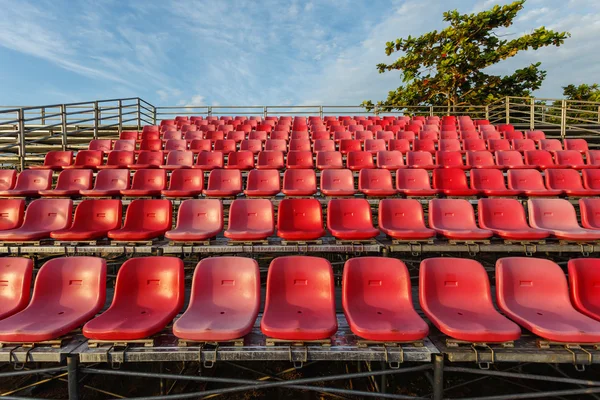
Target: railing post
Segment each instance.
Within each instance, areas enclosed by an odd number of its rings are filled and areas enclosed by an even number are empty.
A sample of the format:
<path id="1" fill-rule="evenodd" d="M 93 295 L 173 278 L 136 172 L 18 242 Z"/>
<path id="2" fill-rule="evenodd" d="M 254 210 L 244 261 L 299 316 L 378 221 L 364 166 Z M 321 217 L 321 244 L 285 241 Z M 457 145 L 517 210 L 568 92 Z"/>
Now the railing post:
<path id="1" fill-rule="evenodd" d="M 67 123 L 67 118 L 66 107 L 63 103 L 63 105 L 60 105 L 61 121 L 62 144 L 62 151 L 66 151 L 68 146 Z"/>
<path id="2" fill-rule="evenodd" d="M 547 104 L 544 100 L 544 103 L 542 107 L 541 116 L 541 123 L 544 124 L 546 123 L 546 110 Z"/>
<path id="3" fill-rule="evenodd" d="M 22 172 L 25 168 L 25 137 L 24 139 L 25 131 L 24 111 L 21 107 L 18 112 L 18 118 L 19 140 L 19 155 L 20 169 Z"/>
<path id="4" fill-rule="evenodd" d="M 564 98 L 561 102 L 561 138 L 564 139 L 566 135 L 566 118 L 567 114 L 566 105 L 566 101 Z"/>
<path id="5" fill-rule="evenodd" d="M 212 106 L 208 106 L 207 109 L 207 116 L 212 116 Z"/>
<path id="6" fill-rule="evenodd" d="M 151 106 L 153 107 L 153 124 L 156 125 L 157 125 L 157 110 L 155 106 Z"/>
<path id="7" fill-rule="evenodd" d="M 268 114 L 267 106 L 264 106 L 263 109 L 263 118 L 266 118 Z"/>
<path id="8" fill-rule="evenodd" d="M 98 139 L 99 118 L 98 102 L 96 100 L 94 103 L 94 126 L 93 137 L 94 139 Z"/>
<path id="9" fill-rule="evenodd" d="M 118 132 L 119 134 L 122 132 L 123 124 L 123 115 L 122 100 L 119 99 L 118 102 Z"/>
<path id="10" fill-rule="evenodd" d="M 434 116 L 434 108 L 432 104 L 430 107 L 429 105 L 429 114 L 430 116 Z"/>
<path id="11" fill-rule="evenodd" d="M 375 105 L 373 111 L 374 109 L 374 115 L 376 115 L 376 117 L 379 113 L 378 105 Z"/>
<path id="12" fill-rule="evenodd" d="M 531 131 L 535 130 L 535 98 L 531 97 L 530 100 L 530 129 Z"/>
<path id="13" fill-rule="evenodd" d="M 141 129 L 141 105 L 140 98 L 137 98 L 137 113 L 138 117 L 137 124 L 137 130 L 140 131 Z"/>
<path id="14" fill-rule="evenodd" d="M 486 105 L 485 108 L 485 119 L 488 120 L 489 120 L 489 105 Z"/>
<path id="15" fill-rule="evenodd" d="M 319 115 L 322 120 L 323 118 L 323 106 L 321 106 L 323 105 L 319 106 Z M 600 106 L 599 108 L 599 119 L 600 117 Z"/>
<path id="16" fill-rule="evenodd" d="M 510 124 L 510 99 L 507 95 L 505 98 L 505 124 Z"/>
<path id="17" fill-rule="evenodd" d="M 46 125 L 45 120 L 45 107 L 42 107 L 41 110 L 41 125 Z"/>
<path id="18" fill-rule="evenodd" d="M 598 108 L 598 112 L 597 119 L 599 125 L 600 123 L 600 105 Z"/>

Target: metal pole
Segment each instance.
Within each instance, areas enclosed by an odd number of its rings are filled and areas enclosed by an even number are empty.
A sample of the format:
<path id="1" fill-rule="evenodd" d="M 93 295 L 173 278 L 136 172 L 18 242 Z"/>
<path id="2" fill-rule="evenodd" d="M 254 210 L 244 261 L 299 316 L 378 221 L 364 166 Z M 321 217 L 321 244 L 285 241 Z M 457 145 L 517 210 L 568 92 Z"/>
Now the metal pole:
<path id="1" fill-rule="evenodd" d="M 78 355 L 71 355 L 67 357 L 68 379 L 68 392 L 69 400 L 79 400 L 78 374 L 78 365 L 79 361 L 78 359 Z"/>
<path id="2" fill-rule="evenodd" d="M 437 354 L 434 356 L 433 375 L 433 400 L 443 400 L 443 392 L 444 380 L 443 376 L 444 368 L 444 356 L 441 354 Z"/>
<path id="3" fill-rule="evenodd" d="M 155 106 L 151 106 L 153 107 L 153 124 L 156 125 L 157 125 L 157 111 Z"/>
<path id="4" fill-rule="evenodd" d="M 323 105 L 319 106 L 319 115 L 322 120 L 323 118 L 323 106 L 321 106 Z M 599 108 L 599 122 L 600 120 L 600 106 Z"/>
<path id="5" fill-rule="evenodd" d="M 267 107 L 268 106 L 264 106 L 263 109 L 263 118 L 266 118 L 268 114 Z"/>
<path id="6" fill-rule="evenodd" d="M 24 112 L 21 107 L 18 111 L 18 119 L 19 141 L 19 150 L 20 168 L 22 172 L 25 168 L 25 137 L 24 139 L 25 131 Z"/>
<path id="7" fill-rule="evenodd" d="M 434 108 L 431 104 L 431 106 L 429 106 L 429 114 L 430 116 L 434 116 Z"/>
<path id="8" fill-rule="evenodd" d="M 42 107 L 41 110 L 41 125 L 45 125 L 45 107 Z"/>
<path id="9" fill-rule="evenodd" d="M 485 119 L 488 120 L 489 120 L 489 105 L 486 105 L 485 108 Z"/>
<path id="10" fill-rule="evenodd" d="M 212 116 L 212 106 L 208 106 L 207 109 L 207 114 L 208 116 Z"/>
<path id="11" fill-rule="evenodd" d="M 120 134 L 122 131 L 123 125 L 122 127 L 123 121 L 123 117 L 122 100 L 118 100 L 118 133 Z"/>
<path id="12" fill-rule="evenodd" d="M 507 95 L 505 98 L 505 122 L 506 124 L 510 124 L 510 99 Z"/>
<path id="13" fill-rule="evenodd" d="M 566 134 L 566 110 L 566 101 L 564 98 L 561 102 L 561 137 L 564 141 Z"/>
<path id="14" fill-rule="evenodd" d="M 597 119 L 599 125 L 600 123 L 600 105 L 598 108 L 598 114 Z"/>
<path id="15" fill-rule="evenodd" d="M 140 98 L 137 98 L 137 112 L 138 116 L 137 125 L 137 130 L 140 131 L 141 129 L 141 107 Z"/>
<path id="16" fill-rule="evenodd" d="M 94 103 L 94 134 L 93 132 L 94 139 L 98 139 L 99 118 L 98 102 L 96 100 Z"/>
<path id="17" fill-rule="evenodd" d="M 533 98 L 530 98 L 530 129 L 531 131 L 535 130 L 535 98 L 531 97 Z"/>
<path id="18" fill-rule="evenodd" d="M 62 150 L 66 152 L 68 145 L 67 124 L 67 118 L 66 107 L 64 104 L 60 105 L 61 120 L 62 146 Z"/>

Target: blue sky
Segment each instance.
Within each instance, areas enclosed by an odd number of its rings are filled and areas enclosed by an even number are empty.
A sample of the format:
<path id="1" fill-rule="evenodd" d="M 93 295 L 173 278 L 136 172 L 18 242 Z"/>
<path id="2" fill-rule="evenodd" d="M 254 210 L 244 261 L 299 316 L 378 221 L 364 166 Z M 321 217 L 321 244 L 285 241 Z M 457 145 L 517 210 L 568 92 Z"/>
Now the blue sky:
<path id="1" fill-rule="evenodd" d="M 376 1 L 348 0 L 310 1 L 242 0 L 238 1 L 146 0 L 0 0 L 0 105 L 34 105 L 138 96 L 156 105 L 353 105 L 367 99 L 380 100 L 400 84 L 399 73 L 377 74 L 375 64 L 394 60 L 384 54 L 385 42 L 409 35 L 416 35 L 444 27 L 440 18 L 443 11 L 456 8 L 465 13 L 476 12 L 504 2 L 493 0 L 420 0 Z M 537 97 L 557 97 L 562 94 L 561 85 L 600 82 L 600 0 L 529 0 L 516 22 L 506 33 L 515 35 L 543 25 L 553 29 L 570 31 L 572 36 L 563 47 L 522 54 L 493 68 L 497 73 L 507 72 L 540 60 L 549 74 Z"/>

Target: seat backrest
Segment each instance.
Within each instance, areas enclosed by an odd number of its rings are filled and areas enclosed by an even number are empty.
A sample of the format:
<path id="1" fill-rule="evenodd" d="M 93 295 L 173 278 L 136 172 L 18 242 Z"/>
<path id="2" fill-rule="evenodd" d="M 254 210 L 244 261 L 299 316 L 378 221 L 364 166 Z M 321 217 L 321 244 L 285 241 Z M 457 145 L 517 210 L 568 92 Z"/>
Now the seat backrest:
<path id="1" fill-rule="evenodd" d="M 84 190 L 92 188 L 93 171 L 89 169 L 69 169 L 67 170 L 63 170 L 59 175 L 57 181 L 56 189 L 61 190 Z"/>
<path id="2" fill-rule="evenodd" d="M 243 230 L 268 229 L 272 230 L 274 226 L 274 213 L 272 204 L 269 199 L 236 199 L 231 204 L 229 212 L 229 222 L 228 229 L 237 230 Z"/>
<path id="3" fill-rule="evenodd" d="M 0 231 L 17 228 L 22 225 L 24 217 L 25 207 L 25 199 L 0 199 Z M 0 297 L 2 294 L 0 289 L 0 291 Z"/>
<path id="4" fill-rule="evenodd" d="M 352 151 L 347 154 L 347 167 L 356 169 L 363 168 L 374 168 L 373 156 L 370 152 L 362 151 Z"/>
<path id="5" fill-rule="evenodd" d="M 123 228 L 136 230 L 140 229 L 162 231 L 166 231 L 170 229 L 172 224 L 172 205 L 169 200 L 157 199 L 136 199 L 131 202 L 127 208 Z"/>
<path id="6" fill-rule="evenodd" d="M 290 152 L 293 151 L 301 151 L 305 152 L 307 151 L 311 151 L 311 143 L 309 139 L 291 139 L 289 143 L 289 148 Z"/>
<path id="7" fill-rule="evenodd" d="M 266 141 L 268 136 L 266 131 L 262 131 L 258 130 L 257 131 L 253 131 L 249 132 L 248 139 L 251 140 L 255 140 Z"/>
<path id="8" fill-rule="evenodd" d="M 284 157 L 284 153 L 281 151 L 268 150 L 266 151 L 262 151 L 258 153 L 257 160 L 257 166 L 267 166 L 275 168 L 281 168 L 285 166 Z"/>
<path id="9" fill-rule="evenodd" d="M 83 165 L 88 166 L 97 166 L 102 164 L 103 158 L 103 151 L 87 150 L 81 150 L 77 152 L 74 164 L 79 166 Z"/>
<path id="10" fill-rule="evenodd" d="M 88 150 L 97 150 L 101 151 L 106 152 L 110 151 L 112 148 L 112 140 L 110 139 L 97 139 L 89 141 Z"/>
<path id="11" fill-rule="evenodd" d="M 435 152 L 435 144 L 434 140 L 430 139 L 416 139 L 413 143 L 413 151 L 421 151 L 433 153 Z"/>
<path id="12" fill-rule="evenodd" d="M 289 132 L 287 131 L 274 131 L 273 133 L 272 131 L 269 137 L 269 140 L 283 140 L 287 142 L 289 139 Z"/>
<path id="13" fill-rule="evenodd" d="M 72 208 L 73 202 L 69 199 L 38 199 L 30 203 L 27 207 L 22 227 L 30 230 L 51 231 L 67 228 L 71 225 L 72 217 Z"/>
<path id="14" fill-rule="evenodd" d="M 493 130 L 488 130 L 490 131 L 482 131 L 482 137 L 484 140 L 488 140 L 488 145 L 492 144 L 490 142 L 492 141 L 501 140 L 506 143 L 505 139 L 501 139 L 501 133 L 497 131 Z M 502 144 L 503 148 L 506 144 Z"/>
<path id="15" fill-rule="evenodd" d="M 517 166 L 524 165 L 523 159 L 521 153 L 517 151 L 511 150 L 507 150 L 503 151 L 495 151 L 496 164 L 500 166 Z"/>
<path id="16" fill-rule="evenodd" d="M 471 188 L 479 190 L 506 190 L 506 185 L 504 181 L 504 176 L 501 170 L 493 169 L 483 169 L 471 169 L 470 176 Z"/>
<path id="17" fill-rule="evenodd" d="M 400 227 L 404 229 L 420 228 L 421 229 L 425 226 L 423 209 L 419 201 L 412 199 L 384 199 L 379 202 L 378 217 L 378 222 L 380 227 L 385 225 L 387 227 Z"/>
<path id="18" fill-rule="evenodd" d="M 402 152 L 404 154 L 409 152 L 410 150 L 410 141 L 406 139 L 394 139 L 388 141 L 388 147 L 387 147 L 389 151 L 394 151 L 394 150 Z"/>
<path id="19" fill-rule="evenodd" d="M 233 140 L 226 140 L 220 139 L 222 140 L 215 140 L 214 145 L 214 151 L 217 152 L 222 152 L 226 154 L 237 151 L 236 150 L 236 142 Z"/>
<path id="20" fill-rule="evenodd" d="M 169 190 L 202 190 L 204 187 L 204 175 L 202 170 L 196 169 L 175 169 L 171 174 L 169 181 Z"/>
<path id="21" fill-rule="evenodd" d="M 536 146 L 534 141 L 530 139 L 514 139 L 516 140 L 512 140 L 512 146 L 513 150 L 519 151 L 522 152 L 527 151 L 536 150 Z"/>
<path id="22" fill-rule="evenodd" d="M 369 203 L 366 199 L 333 199 L 329 201 L 327 208 L 327 227 L 330 229 L 335 229 L 344 228 L 358 230 L 369 229 L 373 229 L 371 210 Z"/>
<path id="23" fill-rule="evenodd" d="M 461 151 L 461 144 L 459 140 L 455 139 L 443 139 L 439 141 L 438 146 L 438 151 L 451 152 L 457 152 Z"/>
<path id="24" fill-rule="evenodd" d="M 139 133 L 136 131 L 122 131 L 119 136 L 119 139 L 126 140 L 137 140 L 139 136 Z"/>
<path id="25" fill-rule="evenodd" d="M 539 148 L 542 150 L 550 151 L 554 151 L 563 150 L 560 140 L 554 139 L 541 139 L 539 143 Z"/>
<path id="26" fill-rule="evenodd" d="M 280 174 L 278 170 L 274 169 L 268 169 L 258 170 L 254 169 L 249 172 L 247 177 L 246 188 L 248 190 L 280 190 Z"/>
<path id="27" fill-rule="evenodd" d="M 312 189 L 316 190 L 316 175 L 314 170 L 308 169 L 289 169 L 284 172 L 283 183 L 283 189 Z"/>
<path id="28" fill-rule="evenodd" d="M 430 178 L 428 172 L 424 169 L 399 169 L 396 173 L 396 186 L 398 190 L 407 189 L 431 189 L 431 185 Z"/>
<path id="29" fill-rule="evenodd" d="M 378 168 L 384 168 L 387 166 L 400 166 L 404 165 L 403 154 L 399 151 L 378 151 L 377 154 L 377 164 Z"/>
<path id="30" fill-rule="evenodd" d="M 583 198 L 579 200 L 579 204 L 581 219 L 582 226 L 589 229 L 598 229 L 600 226 L 600 198 Z"/>
<path id="31" fill-rule="evenodd" d="M 335 151 L 323 151 L 317 153 L 316 157 L 318 166 L 333 166 L 337 168 L 343 168 L 343 162 L 342 153 Z"/>
<path id="32" fill-rule="evenodd" d="M 187 151 L 173 150 L 168 153 L 167 158 L 166 165 L 175 165 L 188 166 L 192 166 L 194 162 L 194 155 L 192 151 Z"/>
<path id="33" fill-rule="evenodd" d="M 386 144 L 384 140 L 382 139 L 367 139 L 364 144 L 364 150 L 373 154 L 378 152 L 381 151 L 385 151 L 386 149 Z"/>
<path id="34" fill-rule="evenodd" d="M 179 207 L 177 218 L 177 228 L 182 228 L 192 230 L 223 231 L 223 207 L 221 202 L 217 199 L 189 199 L 183 201 Z"/>
<path id="35" fill-rule="evenodd" d="M 587 163 L 590 165 L 600 165 L 600 150 L 589 150 L 586 155 Z"/>
<path id="36" fill-rule="evenodd" d="M 133 176 L 132 180 L 131 189 L 156 190 L 162 190 L 166 188 L 167 181 L 166 172 L 165 170 L 157 169 L 142 169 L 136 171 Z"/>
<path id="37" fill-rule="evenodd" d="M 124 151 L 133 152 L 135 149 L 136 145 L 134 140 L 116 140 L 114 146 L 113 151 Z M 110 158 L 110 154 L 109 152 L 109 156 Z"/>
<path id="38" fill-rule="evenodd" d="M 413 308 L 410 276 L 406 265 L 398 259 L 383 257 L 358 257 L 347 260 L 343 267 L 342 290 L 342 302 L 344 310 L 353 309 L 361 309 L 371 307 L 380 307 L 387 309 Z"/>
<path id="39" fill-rule="evenodd" d="M 183 139 L 171 139 L 166 141 L 164 150 L 167 151 L 186 151 L 187 149 L 187 141 Z"/>
<path id="40" fill-rule="evenodd" d="M 271 307 L 276 308 L 281 305 L 291 305 L 316 309 L 323 309 L 330 313 L 335 313 L 335 302 L 333 272 L 330 263 L 325 258 L 306 256 L 285 256 L 273 259 L 268 269 L 265 306 L 265 314 Z"/>
<path id="41" fill-rule="evenodd" d="M 34 265 L 31 259 L 19 257 L 2 257 L 0 260 L 0 282 L 3 288 L 0 292 L 0 319 L 7 317 L 20 311 L 26 307 L 29 302 L 30 297 L 31 283 Z"/>
<path id="42" fill-rule="evenodd" d="M 196 140 L 208 140 L 211 144 L 212 146 L 212 141 L 211 143 L 210 139 L 205 139 L 204 136 L 205 136 L 204 132 L 200 131 L 187 131 L 184 136 L 185 140 L 190 142 L 190 150 L 193 150 L 192 145 L 192 143 Z"/>
<path id="43" fill-rule="evenodd" d="M 67 166 L 71 164 L 73 160 L 73 151 L 51 151 L 46 154 L 44 161 L 44 166 Z"/>
<path id="44" fill-rule="evenodd" d="M 597 318 L 597 315 L 590 315 L 590 309 L 597 311 L 600 307 L 600 298 L 598 295 L 598 287 L 600 284 L 600 259 L 596 258 L 579 258 L 575 259 L 571 258 L 568 263 L 568 277 L 570 289 L 570 293 L 573 306 L 581 312 L 593 318 Z"/>
<path id="45" fill-rule="evenodd" d="M 584 189 L 581 178 L 578 171 L 573 169 L 547 169 L 545 172 L 545 178 L 546 186 L 551 189 L 570 190 L 582 190 Z"/>
<path id="46" fill-rule="evenodd" d="M 517 308 L 540 309 L 554 309 L 558 311 L 566 306 L 571 307 L 567 280 L 561 268 L 551 260 L 527 257 L 508 257 L 498 259 L 496 263 L 496 286 L 497 302 L 500 309 L 509 310 Z"/>
<path id="47" fill-rule="evenodd" d="M 419 298 L 422 309 L 428 315 L 434 314 L 438 309 L 455 309 L 458 315 L 462 315 L 462 310 L 484 311 L 481 308 L 493 309 L 488 276 L 483 266 L 475 260 L 460 258 L 441 257 L 437 258 L 429 258 L 422 261 L 419 268 Z"/>
<path id="48" fill-rule="evenodd" d="M 462 153 L 458 151 L 436 151 L 436 162 L 438 166 L 448 167 L 457 166 L 464 166 Z"/>
<path id="49" fill-rule="evenodd" d="M 242 131 L 230 131 L 232 132 L 228 132 L 225 138 L 229 140 L 233 140 L 237 142 L 241 142 L 245 139 L 246 133 Z"/>
<path id="50" fill-rule="evenodd" d="M 254 155 L 252 151 L 245 150 L 241 150 L 237 152 L 233 152 L 229 153 L 228 157 L 227 166 L 230 167 L 234 167 L 242 169 L 254 168 Z"/>
<path id="51" fill-rule="evenodd" d="M 582 171 L 583 183 L 585 188 L 589 189 L 600 190 L 600 169 L 584 169 Z"/>
<path id="52" fill-rule="evenodd" d="M 510 169 L 507 173 L 508 189 L 526 190 L 546 190 L 541 172 L 534 169 Z"/>
<path id="53" fill-rule="evenodd" d="M 321 172 L 320 185 L 321 190 L 325 189 L 330 190 L 354 190 L 354 180 L 353 175 L 351 170 L 347 169 L 326 169 Z"/>
<path id="54" fill-rule="evenodd" d="M 473 207 L 467 200 L 461 199 L 433 199 L 429 201 L 429 226 L 436 229 L 461 230 L 468 230 L 477 229 Z"/>
<path id="55" fill-rule="evenodd" d="M 417 165 L 422 166 L 434 165 L 433 159 L 433 155 L 431 153 L 422 151 L 411 151 L 407 152 L 406 159 L 406 164 L 409 166 L 413 166 Z"/>
<path id="56" fill-rule="evenodd" d="M 222 313 L 226 313 L 234 305 L 236 314 L 257 316 L 260 306 L 260 273 L 258 263 L 251 258 L 222 256 L 223 257 L 211 257 L 203 259 L 196 266 L 192 280 L 190 305 L 206 305 L 206 307 L 224 307 Z"/>
<path id="57" fill-rule="evenodd" d="M 323 229 L 323 222 L 321 204 L 317 199 L 284 199 L 279 203 L 278 210 L 277 229 L 300 231 L 310 231 Z"/>
<path id="58" fill-rule="evenodd" d="M 514 141 L 515 140 L 523 140 L 523 133 L 520 131 L 515 131 L 517 130 L 513 131 L 504 131 L 503 134 L 504 138 L 508 140 Z"/>
<path id="59" fill-rule="evenodd" d="M 213 190 L 211 189 L 230 190 L 228 189 L 242 191 L 242 178 L 240 170 L 231 169 L 227 170 L 216 169 L 211 171 L 209 175 L 207 188 Z"/>
<path id="60" fill-rule="evenodd" d="M 315 140 L 314 142 L 313 149 L 314 153 L 322 152 L 326 151 L 330 152 L 334 152 L 335 150 L 335 143 L 333 140 L 327 139 L 323 139 L 321 140 Z"/>
<path id="61" fill-rule="evenodd" d="M 250 139 L 246 140 L 242 140 L 240 144 L 240 150 L 243 151 L 248 151 L 254 154 L 260 152 L 262 149 L 262 141 L 260 140 L 253 139 Z"/>
<path id="62" fill-rule="evenodd" d="M 17 180 L 17 171 L 14 169 L 0 169 L 0 190 L 9 190 L 14 188 Z"/>
<path id="63" fill-rule="evenodd" d="M 346 154 L 353 151 L 362 151 L 362 145 L 360 141 L 359 140 L 349 139 L 342 139 L 339 144 L 339 150 L 342 154 Z"/>
<path id="64" fill-rule="evenodd" d="M 510 141 L 505 139 L 492 139 L 488 140 L 488 150 L 493 152 L 502 151 L 510 151 L 511 146 L 510 145 Z"/>
<path id="65" fill-rule="evenodd" d="M 181 140 L 182 138 L 182 131 L 176 130 L 168 130 L 164 132 L 163 136 L 163 140 Z M 189 130 L 185 131 L 186 133 L 195 131 L 195 129 L 194 130 Z M 195 128 L 195 124 L 194 126 L 193 124 L 194 128 Z"/>
<path id="66" fill-rule="evenodd" d="M 211 167 L 222 168 L 224 161 L 223 152 L 201 151 L 198 155 L 196 162 L 196 165 L 199 166 Z"/>
<path id="67" fill-rule="evenodd" d="M 90 200 L 85 200 L 78 204 L 75 211 L 72 228 L 78 228 L 90 231 L 107 231 L 120 228 L 122 219 L 122 205 L 120 200 L 112 199 L 92 199 Z"/>
<path id="68" fill-rule="evenodd" d="M 82 317 L 91 318 L 104 307 L 106 296 L 106 260 L 100 257 L 85 257 L 75 256 L 55 258 L 48 261 L 39 269 L 36 277 L 30 305 L 37 304 L 59 304 L 70 309 L 75 312 L 83 314 Z"/>
<path id="69" fill-rule="evenodd" d="M 458 189 L 464 189 L 468 188 L 466 173 L 462 170 L 457 168 L 441 168 L 433 171 L 433 187 L 437 189 L 451 190 Z"/>
<path id="70" fill-rule="evenodd" d="M 128 189 L 130 181 L 130 173 L 128 169 L 108 169 L 99 171 L 96 177 L 94 188 L 96 190 L 115 190 Z"/>
<path id="71" fill-rule="evenodd" d="M 560 150 L 555 152 L 556 163 L 559 165 L 574 166 L 583 165 L 585 164 L 583 158 L 582 153 L 576 150 Z"/>
<path id="72" fill-rule="evenodd" d="M 532 227 L 540 229 L 563 230 L 580 229 L 577 219 L 576 211 L 573 206 L 569 201 L 562 199 L 528 199 L 528 206 L 529 222 Z"/>
<path id="73" fill-rule="evenodd" d="M 364 169 L 359 172 L 359 180 L 358 184 L 359 190 L 366 189 L 394 189 L 394 187 L 391 172 L 386 169 Z"/>
<path id="74" fill-rule="evenodd" d="M 269 150 L 287 152 L 287 143 L 285 140 L 281 139 L 270 139 L 266 141 L 265 146 L 265 150 Z"/>
<path id="75" fill-rule="evenodd" d="M 292 151 L 288 152 L 287 157 L 287 167 L 292 166 L 304 168 L 313 168 L 313 156 L 312 151 Z"/>
<path id="76" fill-rule="evenodd" d="M 564 146 L 565 150 L 571 150 L 580 152 L 584 152 L 588 151 L 588 144 L 586 140 L 584 139 L 564 139 Z"/>
<path id="77" fill-rule="evenodd" d="M 479 226 L 484 229 L 529 229 L 524 208 L 518 200 L 514 199 L 493 198 L 478 199 L 478 212 Z"/>
<path id="78" fill-rule="evenodd" d="M 529 150 L 524 152 L 525 164 L 532 166 L 549 166 L 554 165 L 554 161 L 552 155 L 549 151 L 543 150 Z"/>
<path id="79" fill-rule="evenodd" d="M 538 141 L 546 138 L 545 135 L 546 134 L 542 131 L 537 130 L 535 131 L 529 131 L 525 132 L 525 136 L 527 139 L 531 139 L 535 141 Z"/>
<path id="80" fill-rule="evenodd" d="M 150 151 L 161 151 L 163 143 L 162 140 L 158 139 L 143 139 L 140 144 L 139 150 Z"/>
<path id="81" fill-rule="evenodd" d="M 145 150 L 147 151 L 141 151 L 138 155 L 136 162 L 137 165 L 151 165 L 158 166 L 163 165 L 164 161 L 164 157 L 162 152 L 151 151 Z"/>
<path id="82" fill-rule="evenodd" d="M 495 163 L 493 155 L 491 152 L 483 150 L 484 151 L 466 151 L 466 165 L 471 166 L 481 166 L 479 167 L 488 166 L 495 166 Z"/>

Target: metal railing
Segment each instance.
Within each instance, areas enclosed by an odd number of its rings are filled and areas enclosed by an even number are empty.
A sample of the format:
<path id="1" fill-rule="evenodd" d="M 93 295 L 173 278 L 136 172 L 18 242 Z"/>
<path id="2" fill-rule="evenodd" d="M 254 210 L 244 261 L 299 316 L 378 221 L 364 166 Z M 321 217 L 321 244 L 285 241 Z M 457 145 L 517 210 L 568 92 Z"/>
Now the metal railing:
<path id="1" fill-rule="evenodd" d="M 123 130 L 140 130 L 143 125 L 154 125 L 165 119 L 172 119 L 178 116 L 195 116 L 246 115 L 250 116 L 289 115 L 315 116 L 340 115 L 469 115 L 475 119 L 487 119 L 494 123 L 511 123 L 522 129 L 550 131 L 563 138 L 569 135 L 583 135 L 600 139 L 600 103 L 555 99 L 520 97 L 507 97 L 492 104 L 458 106 L 450 110 L 445 106 L 398 106 L 393 110 L 377 107 L 370 109 L 360 106 L 312 105 L 290 106 L 214 106 L 193 105 L 179 106 L 154 106 L 140 97 L 37 106 L 0 106 L 0 164 L 6 167 L 16 165 L 23 170 L 29 162 L 40 162 L 49 150 L 77 150 L 86 148 L 91 139 L 114 138 Z"/>

